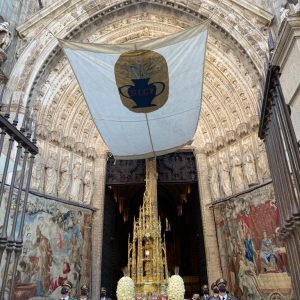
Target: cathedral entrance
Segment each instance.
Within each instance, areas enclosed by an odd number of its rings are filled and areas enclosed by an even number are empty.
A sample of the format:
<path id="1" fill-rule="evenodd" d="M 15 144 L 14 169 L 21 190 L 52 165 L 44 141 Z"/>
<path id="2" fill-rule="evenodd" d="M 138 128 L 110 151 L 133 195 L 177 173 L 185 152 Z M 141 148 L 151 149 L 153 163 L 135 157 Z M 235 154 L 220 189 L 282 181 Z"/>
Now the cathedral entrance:
<path id="1" fill-rule="evenodd" d="M 207 282 L 205 252 L 201 216 L 196 167 L 193 154 L 189 152 L 182 152 L 162 156 L 157 159 L 158 185 L 157 189 L 158 213 L 161 221 L 162 233 L 165 237 L 166 242 L 168 271 L 170 275 L 174 274 L 175 265 L 180 267 L 180 275 L 184 278 L 186 292 L 185 297 L 190 298 L 193 293 L 199 293 L 201 285 Z M 134 218 L 139 216 L 139 208 L 142 204 L 145 187 L 145 160 L 127 161 L 123 160 L 117 161 L 109 160 L 107 166 L 106 191 L 104 209 L 103 241 L 101 283 L 107 290 L 110 297 L 114 298 L 118 280 L 123 276 L 122 268 L 126 266 L 128 261 L 128 237 L 132 234 Z"/>

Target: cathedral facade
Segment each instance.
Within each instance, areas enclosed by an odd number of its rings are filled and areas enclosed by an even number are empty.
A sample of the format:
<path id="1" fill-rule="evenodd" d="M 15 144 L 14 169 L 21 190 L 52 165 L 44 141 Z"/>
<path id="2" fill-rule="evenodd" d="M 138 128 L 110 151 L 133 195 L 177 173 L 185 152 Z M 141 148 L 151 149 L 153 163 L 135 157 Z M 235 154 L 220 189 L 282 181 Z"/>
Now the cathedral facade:
<path id="1" fill-rule="evenodd" d="M 24 224 L 22 251 L 18 260 L 17 279 L 12 280 L 14 268 L 4 262 L 8 252 L 3 250 L 0 273 L 7 274 L 0 282 L 2 295 L 8 293 L 14 281 L 14 299 L 30 299 L 34 297 L 57 300 L 62 282 L 66 279 L 72 281 L 75 295 L 83 284 L 89 285 L 93 299 L 99 299 L 103 282 L 105 249 L 107 242 L 104 238 L 109 229 L 105 220 L 108 215 L 105 204 L 110 190 L 117 191 L 114 185 L 128 184 L 131 174 L 137 174 L 132 183 L 137 183 L 139 170 L 144 173 L 138 162 L 111 163 L 110 153 L 95 126 L 73 72 L 58 43 L 59 38 L 89 43 L 119 44 L 166 36 L 210 19 L 204 74 L 203 100 L 199 124 L 192 143 L 178 152 L 178 159 L 171 158 L 162 170 L 169 170 L 170 176 L 180 170 L 174 182 L 179 182 L 185 168 L 195 170 L 192 177 L 182 180 L 185 184 L 193 182 L 197 185 L 202 249 L 197 255 L 204 257 L 205 265 L 199 266 L 199 282 L 211 284 L 221 277 L 227 278 L 229 290 L 240 299 L 297 299 L 295 275 L 298 269 L 288 263 L 295 254 L 292 246 L 282 239 L 281 230 L 284 225 L 282 206 L 278 204 L 278 190 L 274 176 L 275 172 L 270 163 L 276 164 L 277 159 L 270 160 L 272 152 L 264 142 L 262 110 L 268 65 L 272 64 L 281 67 L 280 82 L 285 100 L 291 109 L 291 124 L 299 140 L 300 74 L 296 63 L 300 61 L 299 44 L 300 4 L 295 1 L 274 1 L 222 0 L 218 1 L 110 0 L 42 0 L 18 1 L 2 0 L 0 4 L 0 68 L 1 114 L 9 113 L 12 121 L 16 114 L 24 115 L 29 114 L 36 134 L 38 153 L 34 158 Z M 0 225 L 3 232 L 7 209 L 15 206 L 10 203 L 8 175 L 1 197 Z M 179 219 L 189 200 L 189 191 L 180 187 L 173 196 L 176 203 L 176 215 Z M 126 200 L 115 193 L 112 198 L 120 215 L 128 222 Z M 8 139 L 3 142 L 3 154 L 6 155 L 10 145 Z M 175 226 L 170 220 L 164 222 L 167 231 Z M 194 159 L 181 159 L 180 153 L 189 153 Z M 110 294 L 115 298 L 115 290 L 111 289 Z M 23 183 L 19 175 L 15 181 Z M 185 274 L 187 280 L 194 274 Z"/>

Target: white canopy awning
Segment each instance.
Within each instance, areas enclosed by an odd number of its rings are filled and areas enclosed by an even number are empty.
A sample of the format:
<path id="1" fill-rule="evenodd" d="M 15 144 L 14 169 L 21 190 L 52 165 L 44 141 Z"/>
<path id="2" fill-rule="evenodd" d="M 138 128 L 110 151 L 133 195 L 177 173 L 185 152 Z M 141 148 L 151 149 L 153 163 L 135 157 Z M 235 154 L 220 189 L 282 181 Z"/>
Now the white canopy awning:
<path id="1" fill-rule="evenodd" d="M 204 63 L 205 59 L 206 42 L 208 33 L 208 24 L 204 23 L 184 31 L 161 38 L 143 42 L 115 45 L 86 44 L 61 40 L 60 43 L 69 61 L 80 86 L 94 121 L 103 139 L 116 159 L 141 159 L 165 154 L 173 151 L 192 141 L 199 119 L 201 105 Z"/>

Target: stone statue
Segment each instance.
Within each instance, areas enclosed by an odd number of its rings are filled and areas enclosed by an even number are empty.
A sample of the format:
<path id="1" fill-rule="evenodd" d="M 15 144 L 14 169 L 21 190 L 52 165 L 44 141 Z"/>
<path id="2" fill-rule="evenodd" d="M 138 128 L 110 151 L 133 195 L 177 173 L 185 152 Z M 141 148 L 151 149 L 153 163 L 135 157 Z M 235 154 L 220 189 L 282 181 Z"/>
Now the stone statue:
<path id="1" fill-rule="evenodd" d="M 209 164 L 209 170 L 208 179 L 209 181 L 212 198 L 214 200 L 216 200 L 220 198 L 220 192 L 219 179 L 218 172 L 215 159 L 211 159 L 210 163 Z"/>
<path id="2" fill-rule="evenodd" d="M 57 194 L 57 176 L 58 178 L 57 169 L 56 160 L 53 153 L 51 153 L 46 163 L 45 180 L 45 193 L 51 195 L 56 196 Z"/>
<path id="3" fill-rule="evenodd" d="M 228 163 L 226 162 L 224 157 L 220 157 L 219 169 L 219 173 L 221 190 L 222 191 L 224 196 L 226 197 L 231 195 L 232 193 L 231 182 L 230 177 L 230 173 Z"/>
<path id="4" fill-rule="evenodd" d="M 10 31 L 9 30 L 9 23 L 7 22 L 3 22 L 1 23 L 0 24 L 0 49 L 3 49 L 1 50 L 6 51 L 10 45 L 12 39 L 12 35 Z"/>
<path id="5" fill-rule="evenodd" d="M 244 190 L 244 178 L 242 165 L 242 161 L 240 157 L 235 150 L 231 154 L 230 158 L 231 168 L 232 183 L 234 192 L 236 193 L 240 192 Z"/>
<path id="6" fill-rule="evenodd" d="M 83 199 L 83 180 L 81 162 L 77 161 L 74 166 L 73 169 L 72 183 L 71 187 L 70 196 L 70 200 L 78 202 L 81 202 Z"/>
<path id="7" fill-rule="evenodd" d="M 91 169 L 87 169 L 87 170 L 84 177 L 83 181 L 84 185 L 84 193 L 83 200 L 84 204 L 85 204 L 89 205 L 93 196 L 94 190 L 94 175 Z"/>
<path id="8" fill-rule="evenodd" d="M 257 155 L 257 165 L 258 173 L 260 177 L 263 182 L 271 177 L 269 168 L 267 155 L 266 152 L 263 141 L 261 141 L 258 146 L 259 149 Z"/>
<path id="9" fill-rule="evenodd" d="M 285 6 L 287 5 L 285 5 L 281 7 L 280 10 L 280 22 L 282 23 L 288 16 L 290 12 L 290 9 Z"/>
<path id="10" fill-rule="evenodd" d="M 31 183 L 30 181 L 31 189 L 41 192 L 43 191 L 44 184 L 45 168 L 45 164 L 40 154 L 35 155 L 35 159 L 32 170 Z"/>
<path id="11" fill-rule="evenodd" d="M 245 144 L 243 147 L 243 158 L 244 174 L 247 181 L 248 186 L 251 186 L 257 183 L 257 177 L 255 163 L 254 156 L 248 144 Z"/>
<path id="12" fill-rule="evenodd" d="M 60 170 L 60 180 L 58 188 L 58 196 L 59 198 L 68 199 L 68 197 L 70 190 L 71 184 L 71 180 L 72 174 L 70 169 L 69 156 L 65 156 L 63 159 Z"/>

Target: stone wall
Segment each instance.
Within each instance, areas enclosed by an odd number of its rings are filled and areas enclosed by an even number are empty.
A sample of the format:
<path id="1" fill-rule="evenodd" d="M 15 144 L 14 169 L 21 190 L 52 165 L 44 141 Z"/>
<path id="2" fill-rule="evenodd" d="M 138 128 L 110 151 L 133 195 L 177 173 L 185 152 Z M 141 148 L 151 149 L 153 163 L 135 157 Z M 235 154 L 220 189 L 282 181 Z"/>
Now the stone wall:
<path id="1" fill-rule="evenodd" d="M 30 193 L 26 213 L 24 231 L 23 251 L 19 261 L 17 274 L 15 292 L 15 300 L 24 300 L 24 291 L 29 292 L 31 296 L 36 296 L 45 297 L 45 299 L 58 299 L 60 295 L 61 283 L 66 279 L 70 280 L 73 285 L 73 295 L 77 293 L 82 283 L 90 285 L 91 260 L 90 259 L 91 239 L 92 211 L 88 209 L 45 198 Z M 1 208 L 0 213 L 0 219 L 3 219 L 5 211 Z M 4 272 L 2 263 L 0 267 L 0 273 Z M 9 277 L 8 282 L 12 281 Z M 2 206 L 6 203 L 3 201 Z"/>

